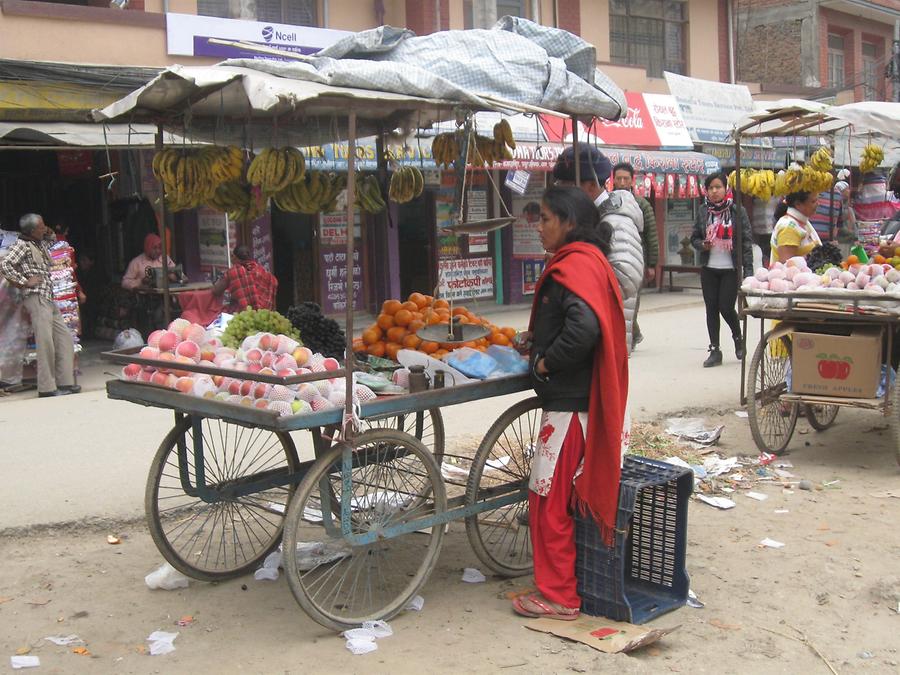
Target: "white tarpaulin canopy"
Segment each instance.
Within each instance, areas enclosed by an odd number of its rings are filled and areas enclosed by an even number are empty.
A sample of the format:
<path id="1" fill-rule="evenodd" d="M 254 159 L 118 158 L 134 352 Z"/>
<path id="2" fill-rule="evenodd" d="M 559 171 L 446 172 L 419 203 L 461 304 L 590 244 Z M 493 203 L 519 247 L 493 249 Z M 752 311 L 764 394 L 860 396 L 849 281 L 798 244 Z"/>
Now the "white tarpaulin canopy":
<path id="1" fill-rule="evenodd" d="M 766 104 L 763 108 L 735 122 L 733 135 L 752 136 L 819 136 L 850 127 L 857 133 L 876 133 L 895 138 L 900 134 L 900 103 L 888 102 L 865 102 L 834 106 L 812 101 L 797 99 L 785 99 Z"/>
<path id="2" fill-rule="evenodd" d="M 67 146 L 87 148 L 107 148 L 151 147 L 155 144 L 156 127 L 145 124 L 104 124 L 48 122 L 44 123 L 20 122 L 0 122 L 0 145 L 6 146 L 12 149 L 24 147 L 50 147 Z M 178 145 L 183 143 L 183 139 L 176 134 L 166 132 L 164 142 L 168 145 Z"/>

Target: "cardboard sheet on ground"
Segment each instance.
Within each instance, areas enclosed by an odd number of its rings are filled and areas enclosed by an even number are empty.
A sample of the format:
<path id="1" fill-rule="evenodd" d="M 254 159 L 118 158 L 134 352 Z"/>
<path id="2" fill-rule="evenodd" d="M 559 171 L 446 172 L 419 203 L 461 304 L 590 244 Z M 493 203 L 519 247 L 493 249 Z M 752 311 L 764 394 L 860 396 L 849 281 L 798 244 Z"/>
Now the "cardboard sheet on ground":
<path id="1" fill-rule="evenodd" d="M 669 628 L 654 628 L 613 621 L 605 618 L 583 615 L 573 621 L 562 621 L 551 619 L 535 619 L 524 624 L 525 627 L 535 631 L 548 633 L 584 644 L 605 653 L 628 653 L 655 642 L 679 628 L 680 624 Z"/>

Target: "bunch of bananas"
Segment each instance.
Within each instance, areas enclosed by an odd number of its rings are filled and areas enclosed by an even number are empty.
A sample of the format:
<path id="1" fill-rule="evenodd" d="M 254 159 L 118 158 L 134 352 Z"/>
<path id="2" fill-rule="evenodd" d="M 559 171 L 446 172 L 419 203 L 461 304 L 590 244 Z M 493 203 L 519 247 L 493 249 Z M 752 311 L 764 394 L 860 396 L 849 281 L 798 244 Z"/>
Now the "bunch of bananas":
<path id="1" fill-rule="evenodd" d="M 303 154 L 297 149 L 293 147 L 285 147 L 283 148 L 267 148 L 254 158 L 247 171 L 247 179 L 250 184 L 259 186 L 265 194 L 274 194 L 280 192 L 290 185 L 303 179 L 306 172 L 305 160 Z"/>
<path id="2" fill-rule="evenodd" d="M 422 194 L 424 187 L 424 178 L 421 171 L 418 168 L 410 166 L 401 166 L 392 175 L 389 188 L 389 198 L 397 203 L 406 203 Z"/>
<path id="3" fill-rule="evenodd" d="M 833 160 L 829 149 L 825 147 L 820 147 L 811 157 L 808 163 L 808 166 L 817 171 L 824 172 L 831 172 L 833 168 Z"/>
<path id="4" fill-rule="evenodd" d="M 801 191 L 816 193 L 830 191 L 833 184 L 833 177 L 831 173 L 827 171 L 818 170 L 808 165 L 803 167 L 800 188 Z"/>
<path id="5" fill-rule="evenodd" d="M 248 185 L 235 180 L 222 183 L 215 190 L 208 200 L 207 205 L 219 211 L 226 213 L 230 220 L 240 223 L 252 222 L 262 216 L 266 210 L 266 201 L 259 192 Z"/>
<path id="6" fill-rule="evenodd" d="M 357 176 L 356 187 L 356 205 L 362 210 L 375 214 L 382 212 L 386 208 L 386 203 L 382 197 L 380 185 L 376 176 L 371 174 L 363 178 Z"/>
<path id="7" fill-rule="evenodd" d="M 775 192 L 776 184 L 776 178 L 775 173 L 771 170 L 767 170 L 741 169 L 741 191 L 765 201 L 769 200 Z M 736 183 L 736 175 L 733 170 L 728 177 L 728 183 L 730 187 L 735 187 Z"/>
<path id="8" fill-rule="evenodd" d="M 167 206 L 173 211 L 197 207 L 209 202 L 216 190 L 221 184 L 239 179 L 243 169 L 243 151 L 239 148 L 232 146 L 225 147 L 205 146 L 198 151 L 185 151 L 172 148 L 164 149 L 155 154 L 152 163 L 152 169 L 155 177 L 163 182 Z"/>
<path id="9" fill-rule="evenodd" d="M 493 128 L 493 138 L 475 134 L 469 136 L 468 157 L 468 163 L 475 167 L 492 166 L 496 162 L 511 160 L 515 157 L 512 152 L 517 146 L 510 126 L 507 120 L 501 119 Z M 460 154 L 460 148 L 456 133 L 444 133 L 435 137 L 432 146 L 432 154 L 436 164 L 448 168 L 452 166 Z"/>
<path id="10" fill-rule="evenodd" d="M 859 165 L 860 172 L 864 174 L 872 171 L 880 165 L 884 159 L 884 153 L 881 147 L 873 144 L 868 144 L 863 151 L 862 158 Z"/>
<path id="11" fill-rule="evenodd" d="M 273 195 L 273 201 L 283 211 L 298 213 L 311 214 L 335 211 L 337 207 L 337 197 L 346 187 L 346 175 L 316 171 L 310 171 L 301 179 L 288 185 L 283 189 Z"/>

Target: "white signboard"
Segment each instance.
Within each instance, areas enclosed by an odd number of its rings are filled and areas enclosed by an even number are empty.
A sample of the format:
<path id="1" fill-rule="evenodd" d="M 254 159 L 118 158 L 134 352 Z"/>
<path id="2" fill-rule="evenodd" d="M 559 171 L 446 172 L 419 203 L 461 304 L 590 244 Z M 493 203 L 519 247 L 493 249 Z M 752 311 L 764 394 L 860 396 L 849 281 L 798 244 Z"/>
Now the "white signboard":
<path id="1" fill-rule="evenodd" d="M 238 44 L 260 45 L 286 51 L 310 54 L 332 45 L 350 32 L 312 27 L 172 13 L 166 13 L 168 55 L 207 56 L 221 58 L 274 58 L 270 55 L 254 51 Z"/>
<path id="2" fill-rule="evenodd" d="M 204 207 L 198 210 L 198 236 L 200 264 L 206 266 L 228 267 L 229 261 L 228 249 L 229 244 L 234 245 L 233 238 L 230 242 L 226 232 L 226 215 Z"/>
<path id="3" fill-rule="evenodd" d="M 753 101 L 749 89 L 743 85 L 736 85 L 692 78 L 666 72 L 664 74 L 671 93 L 677 102 L 681 113 L 692 139 L 696 142 L 727 142 L 736 121 L 754 111 Z"/>
<path id="4" fill-rule="evenodd" d="M 494 294 L 493 265 L 490 257 L 482 258 L 441 260 L 439 266 L 440 297 L 449 300 L 469 299 L 490 297 Z"/>
<path id="5" fill-rule="evenodd" d="M 692 139 L 680 112 L 677 101 L 672 96 L 661 94 L 642 93 L 648 114 L 659 138 L 659 147 L 666 148 L 683 147 L 692 149 Z"/>

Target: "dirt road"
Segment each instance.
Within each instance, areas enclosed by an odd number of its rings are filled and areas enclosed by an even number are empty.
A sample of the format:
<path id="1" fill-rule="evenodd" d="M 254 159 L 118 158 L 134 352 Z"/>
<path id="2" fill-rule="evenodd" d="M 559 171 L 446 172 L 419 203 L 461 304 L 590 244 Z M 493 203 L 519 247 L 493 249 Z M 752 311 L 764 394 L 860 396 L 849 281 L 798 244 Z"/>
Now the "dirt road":
<path id="1" fill-rule="evenodd" d="M 0 539 L 0 652 L 7 658 L 23 647 L 41 659 L 40 672 L 130 673 L 187 672 L 247 673 L 598 672 L 641 673 L 829 673 L 828 664 L 841 673 L 900 673 L 900 540 L 897 535 L 900 489 L 891 438 L 875 414 L 842 411 L 834 428 L 819 435 L 801 421 L 791 449 L 792 473 L 812 481 L 817 490 L 786 493 L 774 485 L 755 487 L 769 499 L 754 502 L 739 491 L 733 497 L 738 507 L 724 512 L 693 500 L 690 507 L 688 565 L 693 589 L 706 606 L 702 609 L 685 608 L 656 620 L 655 625 L 682 627 L 659 643 L 630 656 L 608 656 L 587 647 L 526 630 L 509 609 L 508 592 L 528 586 L 529 579 L 506 580 L 491 577 L 483 584 L 461 583 L 462 567 L 479 567 L 460 523 L 452 526 L 437 567 L 423 592 L 424 610 L 402 614 L 390 622 L 396 634 L 380 641 L 377 652 L 353 657 L 340 638 L 310 621 L 296 605 L 283 576 L 276 582 L 260 582 L 248 577 L 218 584 L 194 583 L 179 591 L 149 591 L 142 578 L 162 562 L 140 520 L 96 528 L 12 532 Z M 723 455 L 757 455 L 746 424 L 730 408 L 708 418 L 727 425 L 721 444 Z M 176 652 L 163 656 L 147 656 L 145 638 L 155 630 L 177 631 Z M 83 638 L 91 655 L 79 655 L 42 639 L 71 633 Z M 759 543 L 765 536 L 786 543 L 783 549 L 760 548 Z M 106 544 L 110 532 L 125 537 L 120 545 Z M 174 625 L 183 616 L 194 617 L 189 626 Z"/>

